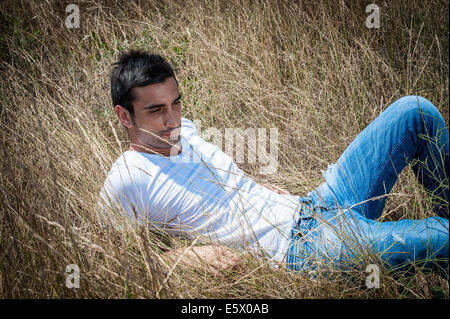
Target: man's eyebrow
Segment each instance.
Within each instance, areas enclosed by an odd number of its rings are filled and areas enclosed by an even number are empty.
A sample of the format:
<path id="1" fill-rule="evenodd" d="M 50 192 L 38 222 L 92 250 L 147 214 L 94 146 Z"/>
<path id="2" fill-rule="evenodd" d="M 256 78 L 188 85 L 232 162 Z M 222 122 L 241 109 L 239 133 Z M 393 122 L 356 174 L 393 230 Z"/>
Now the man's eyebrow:
<path id="1" fill-rule="evenodd" d="M 143 108 L 146 109 L 150 109 L 154 108 L 163 107 L 166 105 L 164 104 L 152 104 Z M 176 102 L 176 101 L 181 99 L 181 94 L 179 94 L 179 96 L 172 102 Z"/>

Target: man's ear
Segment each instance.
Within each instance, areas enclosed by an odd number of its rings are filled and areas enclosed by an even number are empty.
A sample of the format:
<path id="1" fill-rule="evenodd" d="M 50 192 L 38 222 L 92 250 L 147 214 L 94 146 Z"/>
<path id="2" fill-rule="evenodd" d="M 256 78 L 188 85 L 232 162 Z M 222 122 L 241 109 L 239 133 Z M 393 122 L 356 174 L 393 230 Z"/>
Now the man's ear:
<path id="1" fill-rule="evenodd" d="M 115 108 L 115 112 L 117 115 L 120 121 L 126 128 L 130 128 L 133 127 L 133 121 L 131 120 L 131 116 L 129 111 L 122 106 L 120 105 L 116 105 Z"/>

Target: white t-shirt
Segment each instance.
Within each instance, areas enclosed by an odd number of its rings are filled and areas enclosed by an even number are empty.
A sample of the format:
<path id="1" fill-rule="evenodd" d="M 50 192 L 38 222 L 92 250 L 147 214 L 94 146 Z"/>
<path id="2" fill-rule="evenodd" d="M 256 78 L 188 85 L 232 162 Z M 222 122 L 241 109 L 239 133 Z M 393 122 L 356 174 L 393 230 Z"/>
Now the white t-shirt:
<path id="1" fill-rule="evenodd" d="M 281 262 L 288 248 L 291 228 L 299 216 L 300 204 L 298 196 L 277 193 L 258 184 L 237 167 L 231 158 L 216 146 L 200 138 L 192 121 L 182 118 L 181 137 L 182 152 L 178 155 L 169 157 L 133 151 L 125 151 L 113 164 L 101 191 L 101 198 L 110 204 L 120 204 L 130 216 L 139 220 L 146 218 L 155 226 L 172 233 L 190 238 L 200 237 L 205 242 L 217 242 L 229 247 L 248 250 L 261 254 L 275 262 Z"/>

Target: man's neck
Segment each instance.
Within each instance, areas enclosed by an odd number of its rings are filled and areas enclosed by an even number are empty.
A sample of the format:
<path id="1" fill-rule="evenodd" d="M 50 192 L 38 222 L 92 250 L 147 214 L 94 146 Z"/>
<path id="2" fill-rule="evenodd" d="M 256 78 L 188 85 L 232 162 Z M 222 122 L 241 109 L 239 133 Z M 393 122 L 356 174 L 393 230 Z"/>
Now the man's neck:
<path id="1" fill-rule="evenodd" d="M 175 156 L 181 153 L 181 145 L 177 146 L 173 146 L 180 148 L 175 150 L 177 151 L 172 150 L 172 147 L 168 148 L 158 148 L 154 147 L 150 148 L 135 144 L 131 144 L 129 148 L 130 151 L 136 151 L 150 154 L 154 154 L 164 156 L 164 157 Z"/>

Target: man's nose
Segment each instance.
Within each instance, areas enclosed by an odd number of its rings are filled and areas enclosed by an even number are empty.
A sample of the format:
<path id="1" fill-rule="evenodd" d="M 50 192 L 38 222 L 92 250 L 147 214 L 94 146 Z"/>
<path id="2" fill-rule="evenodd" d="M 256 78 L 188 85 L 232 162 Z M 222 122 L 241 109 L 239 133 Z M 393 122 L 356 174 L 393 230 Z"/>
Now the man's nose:
<path id="1" fill-rule="evenodd" d="M 166 114 L 165 123 L 166 128 L 167 127 L 177 127 L 178 125 L 178 121 L 176 112 L 175 112 L 171 109 L 170 108 Z"/>

